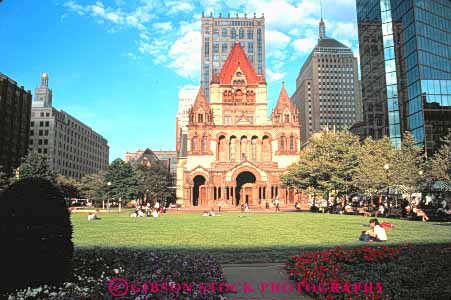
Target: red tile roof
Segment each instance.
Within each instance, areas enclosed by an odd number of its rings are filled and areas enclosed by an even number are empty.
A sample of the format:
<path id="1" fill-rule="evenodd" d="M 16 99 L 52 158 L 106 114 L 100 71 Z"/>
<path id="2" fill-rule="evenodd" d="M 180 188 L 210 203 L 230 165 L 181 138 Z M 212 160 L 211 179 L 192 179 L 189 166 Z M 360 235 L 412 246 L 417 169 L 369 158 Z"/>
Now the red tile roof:
<path id="1" fill-rule="evenodd" d="M 247 81 L 247 84 L 254 85 L 264 81 L 263 76 L 257 74 L 255 70 L 250 62 L 247 57 L 239 42 L 235 42 L 235 43 L 229 54 L 229 55 L 222 68 L 219 74 L 219 83 L 224 84 L 231 84 L 232 78 L 239 66 Z"/>

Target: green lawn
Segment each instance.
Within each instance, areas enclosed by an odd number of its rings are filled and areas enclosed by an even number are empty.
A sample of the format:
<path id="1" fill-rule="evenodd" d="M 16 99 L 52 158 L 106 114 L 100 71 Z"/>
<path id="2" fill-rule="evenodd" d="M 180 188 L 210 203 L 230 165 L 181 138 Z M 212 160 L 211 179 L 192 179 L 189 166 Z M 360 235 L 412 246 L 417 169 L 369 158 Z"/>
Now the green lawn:
<path id="1" fill-rule="evenodd" d="M 129 218 L 128 213 L 118 214 L 100 214 L 101 220 L 88 221 L 85 214 L 72 214 L 72 221 L 74 228 L 74 242 L 77 247 L 110 247 L 156 249 L 166 251 L 205 253 L 213 255 L 221 262 L 254 262 L 283 261 L 290 255 L 298 254 L 301 249 L 308 249 L 340 246 L 347 247 L 363 244 L 356 239 L 368 223 L 368 217 L 290 212 L 282 213 L 262 213 L 248 214 L 226 213 L 218 217 L 203 217 L 198 213 L 176 213 L 164 214 L 159 218 Z M 408 221 L 392 219 L 381 219 L 395 224 L 395 229 L 388 230 L 389 244 L 436 244 L 451 243 L 451 224 L 443 223 Z"/>

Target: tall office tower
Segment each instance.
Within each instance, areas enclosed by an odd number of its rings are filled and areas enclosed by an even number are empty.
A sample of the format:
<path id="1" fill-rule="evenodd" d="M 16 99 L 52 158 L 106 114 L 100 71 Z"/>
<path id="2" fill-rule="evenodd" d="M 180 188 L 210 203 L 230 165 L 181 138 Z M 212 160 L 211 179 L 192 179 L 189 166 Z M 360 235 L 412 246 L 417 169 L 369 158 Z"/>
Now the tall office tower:
<path id="1" fill-rule="evenodd" d="M 187 88 L 182 89 L 179 93 L 179 102 L 177 115 L 176 120 L 176 151 L 179 156 L 186 156 L 187 142 L 187 136 L 188 130 L 187 126 L 189 122 L 189 110 L 193 104 L 197 95 L 200 86 L 192 86 Z"/>
<path id="2" fill-rule="evenodd" d="M 403 132 L 410 131 L 420 145 L 424 146 L 427 154 L 431 155 L 439 145 L 439 139 L 451 125 L 451 2 L 447 0 L 357 0 L 358 28 L 361 63 L 362 94 L 365 126 L 364 135 L 378 138 L 387 134 L 396 146 L 400 145 Z"/>
<path id="3" fill-rule="evenodd" d="M 230 13 L 226 18 L 220 14 L 218 18 L 213 17 L 213 15 L 202 17 L 202 37 L 201 60 L 201 84 L 204 88 L 204 92 L 207 98 L 210 99 L 209 88 L 214 74 L 219 74 L 221 69 L 236 41 L 239 41 L 253 67 L 259 75 L 265 75 L 265 21 L 264 16 L 258 17 L 254 13 L 253 17 L 248 17 L 246 13 L 243 17 L 239 17 L 237 13 L 235 17 L 230 17 Z"/>
<path id="4" fill-rule="evenodd" d="M 27 154 L 28 146 L 31 105 L 32 98 L 31 91 L 25 91 L 23 86 L 19 87 L 15 81 L 0 73 L 0 170 L 11 175 L 11 171 L 19 166 L 21 158 Z"/>
<path id="5" fill-rule="evenodd" d="M 109 147 L 106 139 L 89 127 L 66 112 L 52 107 L 52 95 L 51 91 L 48 87 L 48 73 L 43 73 L 41 77 L 41 86 L 36 89 L 35 96 L 35 100 L 31 109 L 30 135 L 29 142 L 29 150 L 47 155 L 50 165 L 54 171 L 62 175 L 74 178 L 80 180 L 85 174 L 96 173 L 107 169 L 109 162 Z"/>
<path id="6" fill-rule="evenodd" d="M 354 56 L 352 50 L 338 41 L 326 36 L 326 28 L 322 18 L 319 27 L 319 38 L 318 42 L 302 67 L 296 81 L 296 91 L 292 96 L 292 100 L 297 106 L 299 113 L 299 120 L 301 124 L 301 142 L 305 143 L 313 133 L 318 132 L 325 127 L 334 128 L 338 130 L 351 127 L 360 117 L 360 88 L 357 69 L 357 60 Z"/>

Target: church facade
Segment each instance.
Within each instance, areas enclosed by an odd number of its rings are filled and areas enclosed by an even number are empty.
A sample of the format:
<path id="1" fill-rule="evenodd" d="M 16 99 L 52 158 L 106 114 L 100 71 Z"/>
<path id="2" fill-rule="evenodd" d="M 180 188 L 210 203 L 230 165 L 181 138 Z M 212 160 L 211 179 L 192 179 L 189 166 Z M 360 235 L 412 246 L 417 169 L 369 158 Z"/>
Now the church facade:
<path id="1" fill-rule="evenodd" d="M 269 119 L 267 112 L 267 85 L 264 77 L 256 72 L 239 43 L 235 43 L 219 74 L 214 75 L 210 84 L 210 101 L 208 102 L 201 85 L 195 101 L 189 112 L 189 117 L 186 153 L 178 157 L 177 174 L 177 202 L 185 207 L 216 207 L 220 202 L 223 207 L 233 207 L 246 203 L 253 207 L 262 207 L 277 198 L 282 206 L 294 204 L 298 196 L 293 189 L 286 189 L 281 186 L 280 177 L 290 165 L 298 161 L 300 145 L 300 128 L 297 110 L 282 85 L 277 103 Z"/>

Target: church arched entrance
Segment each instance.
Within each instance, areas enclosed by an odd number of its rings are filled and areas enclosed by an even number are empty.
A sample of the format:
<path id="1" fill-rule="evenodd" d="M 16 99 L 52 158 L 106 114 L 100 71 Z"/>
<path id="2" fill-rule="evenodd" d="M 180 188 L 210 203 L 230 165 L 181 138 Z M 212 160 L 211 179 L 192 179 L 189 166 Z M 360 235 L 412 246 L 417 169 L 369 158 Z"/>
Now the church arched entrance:
<path id="1" fill-rule="evenodd" d="M 193 206 L 197 206 L 206 200 L 206 189 L 204 186 L 206 181 L 205 177 L 201 175 L 198 175 L 194 177 L 193 182 L 193 191 L 192 196 L 193 194 Z"/>
<path id="2" fill-rule="evenodd" d="M 236 186 L 235 195 L 236 203 L 234 204 L 238 205 L 243 204 L 247 202 L 250 205 L 252 205 L 253 194 L 253 189 L 255 185 L 256 181 L 256 178 L 254 174 L 248 171 L 245 171 L 241 173 L 236 177 Z"/>

